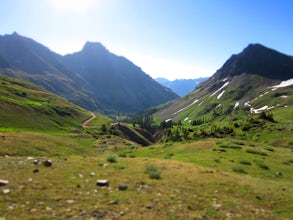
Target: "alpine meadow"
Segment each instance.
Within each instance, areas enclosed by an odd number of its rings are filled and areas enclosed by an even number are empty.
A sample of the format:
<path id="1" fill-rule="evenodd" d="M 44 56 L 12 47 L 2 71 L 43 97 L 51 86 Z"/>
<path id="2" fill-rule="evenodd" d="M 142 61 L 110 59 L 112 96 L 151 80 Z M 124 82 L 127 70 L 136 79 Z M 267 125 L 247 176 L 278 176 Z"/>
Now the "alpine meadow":
<path id="1" fill-rule="evenodd" d="M 0 35 L 0 220 L 21 219 L 82 219 L 86 220 L 105 219 L 177 219 L 185 220 L 194 219 L 202 220 L 219 219 L 293 219 L 293 56 L 278 48 L 272 48 L 267 42 L 251 43 L 253 31 L 241 36 L 245 41 L 241 49 L 237 46 L 214 73 L 183 77 L 183 73 L 193 69 L 189 63 L 189 47 L 194 50 L 187 31 L 181 31 L 184 25 L 190 29 L 203 28 L 196 34 L 205 38 L 207 50 L 201 50 L 202 57 L 194 58 L 206 65 L 202 58 L 211 51 L 208 45 L 212 45 L 215 55 L 219 47 L 211 40 L 203 26 L 197 23 L 193 26 L 183 20 L 184 15 L 195 22 L 195 16 L 186 8 L 186 14 L 176 14 L 184 4 L 205 4 L 200 1 L 183 1 L 175 8 L 170 21 L 169 2 L 161 9 L 163 1 L 150 10 L 145 7 L 145 11 L 136 11 L 137 20 L 131 17 L 133 11 L 118 18 L 114 33 L 111 23 L 120 10 L 97 10 L 92 2 L 92 10 L 102 18 L 93 17 L 90 7 L 79 2 L 79 7 L 73 8 L 79 1 L 72 1 L 72 9 L 56 1 L 51 20 L 58 20 L 58 13 L 74 14 L 81 19 L 81 15 L 93 19 L 83 27 L 76 21 L 75 36 L 67 32 L 72 26 L 48 26 L 52 33 L 62 32 L 71 43 L 87 26 L 100 30 L 101 39 L 106 31 L 118 39 L 113 47 L 126 40 L 122 36 L 127 35 L 134 47 L 139 51 L 137 37 L 146 44 L 145 54 L 155 48 L 164 52 L 164 43 L 169 44 L 165 59 L 144 55 L 142 64 L 158 71 L 170 70 L 170 79 L 164 75 L 158 77 L 150 76 L 147 69 L 136 62 L 141 56 L 118 55 L 112 51 L 110 36 L 105 45 L 91 40 L 86 42 L 80 51 L 63 54 L 52 50 L 39 41 L 16 32 Z M 178 38 L 177 45 L 170 44 L 173 34 L 165 36 L 166 41 L 158 41 L 165 30 L 168 34 L 169 26 L 162 25 L 161 21 L 173 23 Z M 181 54 L 178 46 L 187 53 L 179 58 L 186 59 L 186 70 L 173 59 L 171 50 Z M 143 31 L 134 25 L 143 25 L 142 19 L 147 12 L 158 19 L 159 26 L 154 22 L 145 24 Z M 230 28 L 217 27 L 223 18 L 219 17 L 219 23 L 212 25 L 219 34 L 213 38 L 224 39 L 221 34 Z M 229 40 L 229 47 L 236 45 L 240 38 Z M 177 78 L 171 77 L 172 72 L 182 68 Z M 147 4 L 143 1 L 137 1 L 136 9 Z M 99 1 L 101 9 L 111 2 Z M 125 6 L 119 1 L 114 1 L 123 11 Z M 281 33 L 287 23 L 283 23 L 277 32 Z M 58 44 L 58 38 L 49 36 L 41 41 L 51 38 Z M 223 36 L 236 35 L 235 29 Z M 219 13 L 213 9 L 210 20 Z M 113 18 L 103 21 L 108 12 Z M 248 15 L 245 22 L 254 23 Z M 84 32 L 92 40 L 94 35 Z M 231 15 L 235 15 L 233 11 L 225 11 Z M 263 35 L 268 36 L 265 27 Z M 213 1 L 217 7 L 219 1 Z M 142 36 L 148 30 L 152 32 Z M 123 1 L 126 6 L 130 1 Z"/>

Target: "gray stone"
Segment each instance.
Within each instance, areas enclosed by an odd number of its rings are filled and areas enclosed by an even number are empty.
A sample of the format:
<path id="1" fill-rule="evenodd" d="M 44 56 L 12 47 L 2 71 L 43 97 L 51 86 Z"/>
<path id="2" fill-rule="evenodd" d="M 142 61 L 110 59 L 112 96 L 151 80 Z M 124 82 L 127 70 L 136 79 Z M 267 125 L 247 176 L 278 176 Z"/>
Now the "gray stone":
<path id="1" fill-rule="evenodd" d="M 33 163 L 35 164 L 33 165 L 36 165 L 40 163 L 41 162 L 37 159 L 35 159 Z"/>
<path id="2" fill-rule="evenodd" d="M 52 166 L 52 161 L 51 160 L 47 160 L 43 162 L 44 166 L 48 167 Z"/>
<path id="3" fill-rule="evenodd" d="M 97 180 L 96 183 L 97 186 L 102 186 L 100 187 L 105 186 L 109 186 L 109 181 L 107 180 Z"/>
<path id="4" fill-rule="evenodd" d="M 1 180 L 0 178 L 0 186 L 5 186 L 10 182 L 7 180 Z"/>
<path id="5" fill-rule="evenodd" d="M 118 189 L 119 187 L 119 191 L 124 191 L 128 189 L 128 186 L 126 185 L 119 185 Z"/>

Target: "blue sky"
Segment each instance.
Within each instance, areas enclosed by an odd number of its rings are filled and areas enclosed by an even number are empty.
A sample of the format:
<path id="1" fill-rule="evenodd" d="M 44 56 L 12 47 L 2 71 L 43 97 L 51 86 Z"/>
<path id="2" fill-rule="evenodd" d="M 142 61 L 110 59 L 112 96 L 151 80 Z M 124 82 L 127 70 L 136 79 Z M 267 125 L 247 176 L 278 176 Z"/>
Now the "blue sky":
<path id="1" fill-rule="evenodd" d="M 182 78 L 195 78 L 205 76 L 211 76 L 233 54 L 241 52 L 250 43 L 259 43 L 287 54 L 293 55 L 293 0 L 288 0 L 0 0 L 0 35 L 9 34 L 15 31 L 21 35 L 29 37 L 45 45 L 55 52 L 62 54 L 71 53 L 81 50 L 86 41 L 100 42 L 113 53 L 124 56 L 130 60 L 152 77 L 164 77 L 169 79 Z"/>

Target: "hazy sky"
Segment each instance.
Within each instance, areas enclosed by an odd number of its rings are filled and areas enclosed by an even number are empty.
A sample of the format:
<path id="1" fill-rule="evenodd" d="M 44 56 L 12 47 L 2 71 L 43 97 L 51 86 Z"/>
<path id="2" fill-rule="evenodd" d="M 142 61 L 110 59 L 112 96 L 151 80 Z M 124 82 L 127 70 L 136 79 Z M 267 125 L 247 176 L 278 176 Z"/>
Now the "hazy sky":
<path id="1" fill-rule="evenodd" d="M 169 79 L 182 78 L 194 78 L 212 75 L 233 54 L 241 52 L 250 43 L 259 43 L 287 54 L 293 55 L 293 0 L 0 0 L 0 35 L 9 34 L 15 31 L 21 35 L 29 37 L 43 44 L 58 53 L 63 54 L 75 52 L 81 50 L 86 41 L 100 42 L 113 53 L 124 56 L 130 60 L 152 77 L 164 77 Z"/>

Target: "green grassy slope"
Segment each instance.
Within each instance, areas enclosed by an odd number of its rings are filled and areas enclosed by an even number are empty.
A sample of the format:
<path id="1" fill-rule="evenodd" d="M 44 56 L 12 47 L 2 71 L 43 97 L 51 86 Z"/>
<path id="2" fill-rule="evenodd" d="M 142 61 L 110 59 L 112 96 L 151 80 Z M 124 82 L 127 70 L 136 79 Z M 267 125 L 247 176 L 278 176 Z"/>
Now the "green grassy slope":
<path id="1" fill-rule="evenodd" d="M 56 130 L 79 126 L 82 121 L 89 117 L 89 113 L 85 110 L 77 106 L 72 104 L 66 100 L 30 83 L 23 81 L 5 77 L 0 74 L 0 129 L 3 131 L 13 129 L 47 130 Z"/>
<path id="2" fill-rule="evenodd" d="M 225 82 L 221 82 L 217 87 L 211 90 L 209 86 L 203 85 L 197 90 L 187 96 L 175 101 L 171 103 L 164 109 L 154 114 L 156 120 L 172 119 L 173 122 L 182 124 L 184 126 L 173 127 L 167 132 L 168 136 L 180 136 L 180 138 L 170 139 L 174 141 L 197 139 L 208 137 L 223 137 L 228 136 L 246 140 L 259 141 L 266 143 L 270 143 L 276 146 L 292 147 L 293 139 L 292 135 L 293 123 L 293 85 L 275 89 L 271 86 L 280 83 L 276 81 L 268 81 L 262 77 L 254 75 L 248 76 L 244 74 L 231 79 L 229 84 L 223 89 L 215 93 Z M 265 114 L 264 116 L 259 109 L 265 108 Z M 270 84 L 264 86 L 264 83 Z M 222 96 L 219 96 L 222 90 Z"/>

